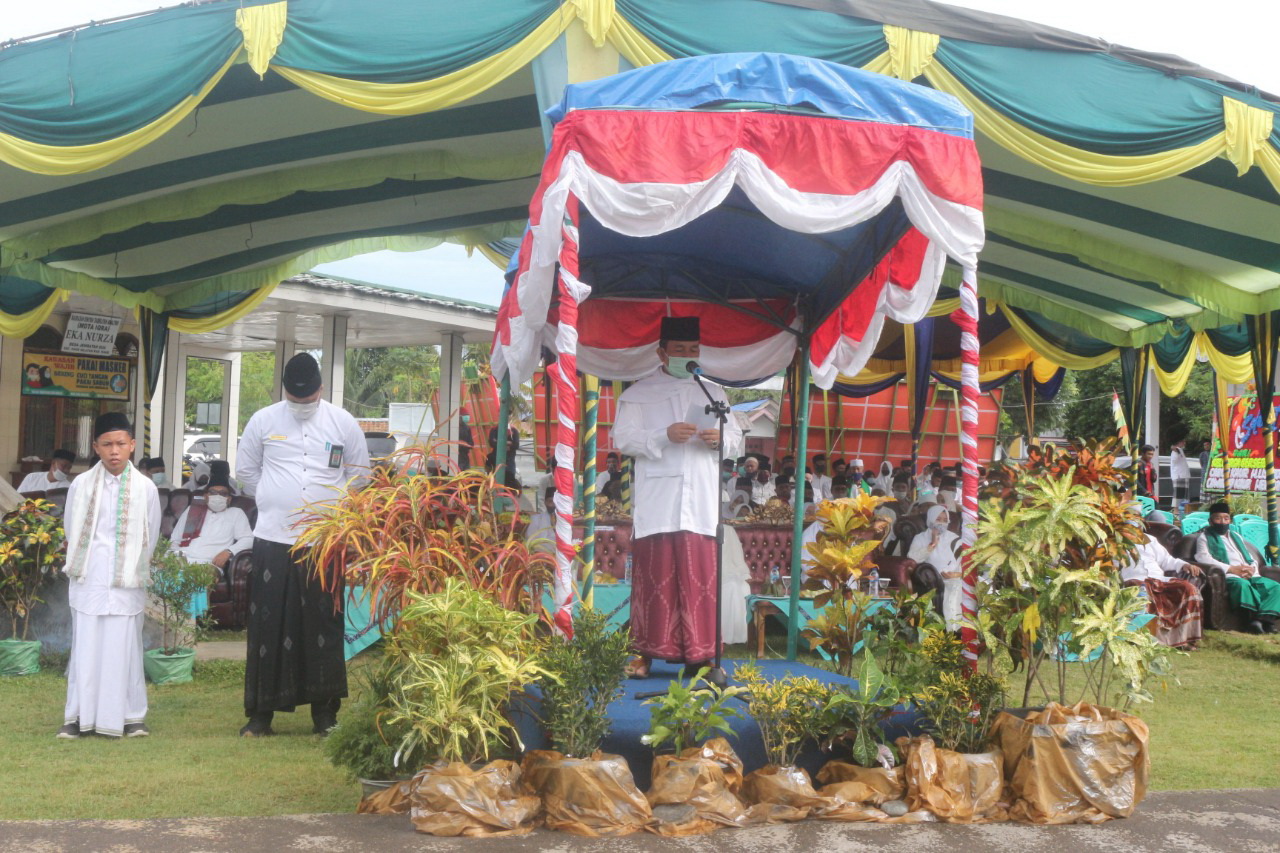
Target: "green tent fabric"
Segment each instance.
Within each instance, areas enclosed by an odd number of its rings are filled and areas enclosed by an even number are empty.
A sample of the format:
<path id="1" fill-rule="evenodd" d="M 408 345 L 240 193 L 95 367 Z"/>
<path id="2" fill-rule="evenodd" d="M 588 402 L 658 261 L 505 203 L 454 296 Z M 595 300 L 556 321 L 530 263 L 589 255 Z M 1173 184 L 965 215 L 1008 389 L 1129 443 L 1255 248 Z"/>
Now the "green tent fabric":
<path id="1" fill-rule="evenodd" d="M 465 6 L 451 0 L 361 0 L 357 3 L 332 1 L 289 3 L 289 23 L 273 62 L 278 65 L 353 79 L 386 83 L 404 83 L 439 77 L 494 55 L 516 44 L 556 11 L 560 4 L 554 0 L 488 0 L 483 5 Z"/>
<path id="2" fill-rule="evenodd" d="M 118 137 L 154 121 L 184 98 L 196 93 L 240 48 L 241 37 L 235 26 L 235 7 L 228 4 L 166 9 L 119 24 L 96 27 L 0 51 L 0 132 L 42 144 L 64 146 L 91 144 Z"/>

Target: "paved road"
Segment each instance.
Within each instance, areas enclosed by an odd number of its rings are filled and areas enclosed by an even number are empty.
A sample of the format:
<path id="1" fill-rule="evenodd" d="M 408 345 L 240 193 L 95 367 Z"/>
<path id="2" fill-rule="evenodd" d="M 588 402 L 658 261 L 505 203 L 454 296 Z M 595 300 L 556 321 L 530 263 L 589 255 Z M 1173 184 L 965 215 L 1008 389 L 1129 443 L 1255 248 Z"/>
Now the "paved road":
<path id="1" fill-rule="evenodd" d="M 248 818 L 207 818 L 147 820 L 0 822 L 0 853 L 61 853 L 67 851 L 143 851 L 147 853 L 274 851 L 424 851 L 469 849 L 477 853 L 535 851 L 617 851 L 621 853 L 665 853 L 672 850 L 721 853 L 731 845 L 733 853 L 775 853 L 798 850 L 844 853 L 867 850 L 911 853 L 1030 853 L 1034 851 L 1137 853 L 1144 851 L 1280 851 L 1280 790 L 1252 790 L 1152 793 L 1134 817 L 1097 826 L 1038 827 L 1016 824 L 973 826 L 939 825 L 887 826 L 809 821 L 794 825 L 720 831 L 712 835 L 686 839 L 667 839 L 645 834 L 619 839 L 585 839 L 541 830 L 525 837 L 496 839 L 437 839 L 414 833 L 407 818 L 335 814 Z"/>

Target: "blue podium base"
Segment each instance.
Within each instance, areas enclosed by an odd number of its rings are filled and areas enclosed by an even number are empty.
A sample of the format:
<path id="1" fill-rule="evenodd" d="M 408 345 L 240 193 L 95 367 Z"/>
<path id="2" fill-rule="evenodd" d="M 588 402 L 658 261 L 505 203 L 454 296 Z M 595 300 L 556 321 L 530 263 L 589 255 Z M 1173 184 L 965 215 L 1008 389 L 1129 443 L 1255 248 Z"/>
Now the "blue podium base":
<path id="1" fill-rule="evenodd" d="M 666 690 L 669 684 L 680 673 L 680 665 L 655 661 L 647 679 L 628 679 L 623 686 L 623 695 L 609 706 L 612 728 L 602 744 L 602 751 L 623 756 L 628 761 L 638 786 L 643 790 L 649 787 L 654 751 L 639 740 L 649 730 L 650 710 L 636 694 Z M 740 703 L 742 718 L 730 721 L 734 733 L 728 739 L 749 772 L 767 764 L 763 743 L 758 726 L 746 713 L 745 703 Z M 788 675 L 811 676 L 829 683 L 856 684 L 856 679 L 842 677 L 830 671 L 802 663 L 779 660 L 756 661 L 766 677 L 776 679 Z M 534 693 L 513 715 L 526 749 L 549 749 L 550 745 L 537 719 L 538 697 Z M 888 741 L 900 736 L 920 734 L 916 710 L 899 707 L 885 725 Z M 810 746 L 801 756 L 798 763 L 813 774 L 831 757 Z M 732 684 L 735 667 L 748 661 L 725 661 L 724 665 Z"/>

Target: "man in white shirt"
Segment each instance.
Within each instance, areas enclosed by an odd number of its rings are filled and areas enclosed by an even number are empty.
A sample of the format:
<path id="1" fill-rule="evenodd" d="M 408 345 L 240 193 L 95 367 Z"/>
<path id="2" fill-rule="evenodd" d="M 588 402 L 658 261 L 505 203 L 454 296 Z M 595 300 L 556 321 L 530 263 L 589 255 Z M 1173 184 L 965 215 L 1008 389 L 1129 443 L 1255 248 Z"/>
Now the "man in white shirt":
<path id="1" fill-rule="evenodd" d="M 602 494 L 606 485 L 614 478 L 620 477 L 619 462 L 619 456 L 617 452 L 612 451 L 607 454 L 605 470 L 599 473 L 596 480 L 596 491 L 597 495 Z"/>
<path id="2" fill-rule="evenodd" d="M 812 486 L 814 502 L 821 502 L 831 498 L 831 477 L 827 472 L 827 455 L 819 454 L 813 457 L 811 465 L 811 473 L 807 472 L 807 478 Z"/>
<path id="3" fill-rule="evenodd" d="M 253 546 L 253 531 L 243 510 L 230 506 L 231 490 L 227 476 L 212 472 L 202 502 L 194 502 L 176 519 L 171 539 L 171 550 L 184 556 L 191 563 L 210 563 L 223 574 L 235 554 Z"/>
<path id="4" fill-rule="evenodd" d="M 1199 576 L 1202 571 L 1199 567 L 1172 557 L 1160 543 L 1147 533 L 1144 543 L 1139 545 L 1131 562 L 1121 569 L 1120 578 L 1125 585 L 1142 585 L 1149 602 L 1149 610 L 1157 616 L 1158 622 L 1156 637 L 1162 643 L 1169 646 L 1194 649 L 1202 636 L 1202 619 L 1203 599 L 1196 585 L 1186 578 Z"/>
<path id="5" fill-rule="evenodd" d="M 647 676 L 652 657 L 682 661 L 696 669 L 715 657 L 717 607 L 715 535 L 719 508 L 720 479 L 717 464 L 718 430 L 713 426 L 696 426 L 685 419 L 692 406 L 706 403 L 687 363 L 700 357 L 698 318 L 663 318 L 657 352 L 662 368 L 637 382 L 620 395 L 613 438 L 619 451 L 635 458 L 634 496 L 633 582 L 631 604 L 633 648 L 637 655 L 628 670 L 635 677 Z M 742 442 L 741 430 L 731 417 L 724 428 L 724 456 L 737 456 Z M 723 389 L 708 383 L 707 390 L 721 403 L 726 401 Z"/>
<path id="6" fill-rule="evenodd" d="M 555 555 L 555 525 L 554 506 L 555 486 L 544 488 L 544 504 L 541 510 L 532 514 L 525 531 L 525 541 L 532 551 Z"/>
<path id="7" fill-rule="evenodd" d="M 30 473 L 20 482 L 17 492 L 24 493 L 55 490 L 68 488 L 71 481 L 69 474 L 70 469 L 75 459 L 74 453 L 61 449 L 54 451 L 47 471 Z"/>
<path id="8" fill-rule="evenodd" d="M 1182 518 L 1186 512 L 1186 507 L 1189 500 L 1190 480 L 1190 470 L 1186 452 L 1186 441 L 1185 437 L 1172 444 L 1170 452 L 1170 475 L 1173 485 L 1174 494 L 1173 509 L 1177 518 Z"/>
<path id="9" fill-rule="evenodd" d="M 64 516 L 67 556 L 63 571 L 69 576 L 68 595 L 72 618 L 72 645 L 67 674 L 67 696 L 63 725 L 56 734 L 59 739 L 75 739 L 85 732 L 114 737 L 138 737 L 150 734 L 144 720 L 148 709 L 143 669 L 144 610 L 152 555 L 160 534 L 161 512 L 156 488 L 130 462 L 135 446 L 132 425 L 121 412 L 99 415 L 94 424 L 93 449 L 101 461 L 69 486 Z"/>
<path id="10" fill-rule="evenodd" d="M 1280 583 L 1260 574 L 1259 569 L 1242 537 L 1231 528 L 1232 516 L 1227 502 L 1217 502 L 1209 507 L 1209 524 L 1198 536 L 1195 555 L 1196 563 L 1219 567 L 1225 573 L 1231 608 L 1241 611 L 1252 633 L 1276 633 L 1280 626 Z"/>
<path id="11" fill-rule="evenodd" d="M 255 496 L 258 512 L 254 535 L 244 710 L 249 721 L 239 733 L 254 738 L 270 734 L 274 711 L 293 711 L 297 705 L 310 704 L 314 732 L 324 734 L 333 728 L 341 699 L 347 695 L 343 637 L 344 614 L 332 595 L 324 590 L 308 557 L 291 553 L 311 506 L 336 502 L 345 488 L 368 474 L 369 459 L 365 437 L 352 415 L 322 399 L 320 367 L 311 355 L 301 352 L 286 364 L 282 378 L 285 399 L 254 413 L 245 429 L 238 449 L 237 476 L 247 491 Z"/>

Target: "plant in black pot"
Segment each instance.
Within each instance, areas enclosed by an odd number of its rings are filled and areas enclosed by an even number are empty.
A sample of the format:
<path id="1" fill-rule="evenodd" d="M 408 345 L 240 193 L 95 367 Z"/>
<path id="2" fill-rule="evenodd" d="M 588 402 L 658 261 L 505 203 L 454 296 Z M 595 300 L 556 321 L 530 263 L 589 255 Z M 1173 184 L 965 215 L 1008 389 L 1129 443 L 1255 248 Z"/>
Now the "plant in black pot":
<path id="1" fill-rule="evenodd" d="M 217 570 L 211 564 L 190 562 L 182 555 L 169 550 L 169 540 L 160 539 L 151 562 L 151 579 L 149 591 L 159 607 L 162 636 L 162 647 L 144 652 L 144 670 L 148 678 L 157 685 L 191 682 L 199 625 L 190 611 L 197 594 L 207 589 L 216 579 Z"/>
<path id="2" fill-rule="evenodd" d="M 10 617 L 10 638 L 0 641 L 0 675 L 24 675 L 38 672 L 41 642 L 29 638 L 32 610 L 42 602 L 41 591 L 54 577 L 64 558 L 63 546 L 64 534 L 61 521 L 51 513 L 54 505 L 44 500 L 28 500 L 0 521 L 0 604 Z"/>

